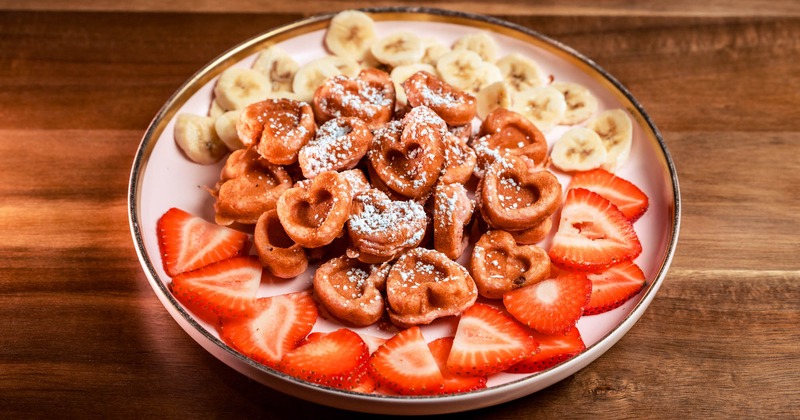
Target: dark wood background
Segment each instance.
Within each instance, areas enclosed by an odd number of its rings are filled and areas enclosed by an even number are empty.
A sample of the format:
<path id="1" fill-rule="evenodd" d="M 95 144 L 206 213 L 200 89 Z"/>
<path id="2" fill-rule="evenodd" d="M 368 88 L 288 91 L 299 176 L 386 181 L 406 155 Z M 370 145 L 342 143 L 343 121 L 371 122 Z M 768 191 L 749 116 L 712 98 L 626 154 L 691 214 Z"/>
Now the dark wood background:
<path id="1" fill-rule="evenodd" d="M 326 417 L 345 413 L 284 396 L 233 371 L 202 349 L 173 321 L 148 285 L 135 254 L 127 223 L 126 194 L 131 162 L 146 126 L 171 93 L 197 69 L 226 49 L 269 28 L 307 16 L 362 5 L 354 1 L 275 2 L 238 0 L 224 1 L 0 0 L 0 417 L 263 417 L 267 418 Z M 637 325 L 614 347 L 586 369 L 537 394 L 491 408 L 460 414 L 458 418 L 594 417 L 599 418 L 647 417 L 780 418 L 796 416 L 800 405 L 800 85 L 800 3 L 789 0 L 688 1 L 545 1 L 499 0 L 487 5 L 480 1 L 432 1 L 423 5 L 495 15 L 542 32 L 583 52 L 616 77 L 640 100 L 663 133 L 679 173 L 684 208 L 680 240 L 672 267 L 658 295 Z M 370 6 L 421 5 L 417 2 L 377 2 Z"/>

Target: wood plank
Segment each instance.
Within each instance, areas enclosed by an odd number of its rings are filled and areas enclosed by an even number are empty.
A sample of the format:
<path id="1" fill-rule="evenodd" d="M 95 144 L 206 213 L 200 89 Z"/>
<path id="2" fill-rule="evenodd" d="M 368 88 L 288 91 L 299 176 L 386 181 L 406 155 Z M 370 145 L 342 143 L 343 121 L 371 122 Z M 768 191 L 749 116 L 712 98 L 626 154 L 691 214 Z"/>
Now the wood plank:
<path id="1" fill-rule="evenodd" d="M 490 413 L 495 418 L 590 416 L 619 419 L 633 412 L 669 417 L 707 415 L 711 417 L 790 416 L 800 372 L 795 368 L 800 359 L 800 332 L 794 327 L 800 320 L 800 273 L 723 270 L 673 270 L 643 318 L 619 343 L 590 366 L 562 382 L 539 393 L 494 408 L 461 414 L 458 418 L 483 418 Z M 217 361 L 185 335 L 147 289 L 118 294 L 72 293 L 69 301 L 63 300 L 63 286 L 56 285 L 51 293 L 32 292 L 0 295 L 0 317 L 13 320 L 16 327 L 5 332 L 6 344 L 0 350 L 0 394 L 6 397 L 0 406 L 4 413 L 35 411 L 45 391 L 65 413 L 79 411 L 86 391 L 97 400 L 126 395 L 127 405 L 97 403 L 87 411 L 97 415 L 167 413 L 179 410 L 182 415 L 205 416 L 233 411 L 284 419 L 301 410 L 323 416 L 340 412 L 289 398 L 251 381 Z M 773 389 L 755 399 L 749 398 L 756 389 Z M 168 396 L 176 405 L 165 406 L 159 397 Z M 57 319 L 62 321 L 43 325 L 40 319 Z"/>
<path id="2" fill-rule="evenodd" d="M 800 178 L 797 173 L 800 166 L 800 146 L 796 133 L 774 132 L 666 132 L 665 137 L 674 159 L 680 181 L 683 203 L 682 225 L 674 265 L 681 268 L 702 267 L 709 269 L 776 269 L 799 270 L 800 264 L 797 254 L 800 249 L 800 220 L 796 212 L 800 205 Z"/>
<path id="3" fill-rule="evenodd" d="M 222 13 L 263 13 L 267 10 L 271 13 L 280 14 L 291 13 L 314 14 L 329 13 L 346 9 L 369 7 L 419 6 L 448 9 L 474 13 L 514 15 L 597 16 L 651 15 L 664 16 L 800 16 L 800 5 L 790 0 L 777 1 L 759 0 L 710 0 L 702 2 L 687 0 L 672 1 L 667 4 L 657 0 L 640 1 L 634 3 L 623 0 L 611 0 L 600 3 L 589 0 L 576 0 L 562 1 L 550 0 L 531 2 L 520 0 L 508 0 L 497 2 L 434 0 L 421 4 L 417 2 L 380 0 L 365 3 L 353 0 L 329 0 L 310 2 L 266 2 L 257 0 L 236 0 L 224 2 L 205 0 L 194 1 L 184 0 L 166 2 L 155 0 L 140 0 L 125 2 L 110 0 L 78 0 L 67 2 L 56 0 L 30 0 L 23 2 L 12 0 L 0 0 L 0 9 L 10 10 L 93 11 L 179 12 L 184 11 Z"/>
<path id="4" fill-rule="evenodd" d="M 27 1 L 0 0 L 0 195 L 0 401 L 2 417 L 195 417 L 297 418 L 298 413 L 313 418 L 369 418 L 288 397 L 252 381 L 215 359 L 178 326 L 156 298 L 140 267 L 128 232 L 126 193 L 131 161 L 146 126 L 170 94 L 198 68 L 231 46 L 266 29 L 312 14 L 357 5 L 351 0 L 266 5 L 253 0 L 159 2 L 148 0 L 120 3 L 107 0 Z M 648 418 L 653 417 L 796 418 L 800 377 L 800 258 L 800 217 L 800 162 L 796 95 L 800 87 L 800 3 L 747 0 L 692 2 L 571 2 L 506 0 L 499 3 L 437 1 L 429 5 L 496 14 L 574 46 L 619 78 L 644 105 L 662 131 L 676 163 L 683 193 L 683 226 L 674 262 L 650 308 L 625 337 L 589 367 L 539 393 L 498 406 L 447 417 L 458 418 Z"/>
<path id="5" fill-rule="evenodd" d="M 93 128 L 128 129 L 144 127 L 170 95 L 199 68 L 225 50 L 269 28 L 292 21 L 300 16 L 253 15 L 73 13 L 34 15 L 23 12 L 0 14 L 0 106 L 5 110 L 0 129 L 24 126 L 40 128 Z M 662 130 L 712 130 L 765 131 L 800 129 L 800 119 L 794 118 L 795 91 L 800 90 L 800 60 L 800 20 L 780 18 L 730 18 L 572 17 L 558 18 L 509 16 L 510 20 L 560 40 L 587 55 L 621 81 L 640 100 Z M 62 28 L 57 38 L 49 30 L 57 24 Z M 759 98 L 759 107 L 752 106 L 753 98 Z"/>
<path id="6" fill-rule="evenodd" d="M 235 45 L 266 30 L 296 20 L 300 16 L 286 15 L 280 16 L 226 15 L 222 16 L 202 15 L 75 13 L 52 13 L 42 14 L 24 12 L 20 13 L 0 13 L 0 106 L 3 110 L 0 128 L 26 127 L 48 129 L 81 128 L 106 129 L 144 129 L 173 92 L 202 66 Z M 59 28 L 58 33 L 54 34 L 52 28 Z"/>

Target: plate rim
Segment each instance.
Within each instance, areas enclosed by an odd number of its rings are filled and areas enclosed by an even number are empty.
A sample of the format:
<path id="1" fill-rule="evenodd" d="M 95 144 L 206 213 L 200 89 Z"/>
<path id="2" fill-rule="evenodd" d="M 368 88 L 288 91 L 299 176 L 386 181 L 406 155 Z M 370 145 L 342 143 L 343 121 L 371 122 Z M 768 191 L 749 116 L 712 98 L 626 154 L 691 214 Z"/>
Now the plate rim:
<path id="1" fill-rule="evenodd" d="M 401 406 L 415 413 L 442 413 L 463 411 L 492 405 L 534 393 L 568 377 L 593 362 L 625 335 L 641 317 L 664 281 L 676 249 L 680 229 L 681 199 L 677 172 L 672 157 L 660 132 L 642 105 L 621 82 L 591 59 L 569 46 L 530 28 L 492 16 L 428 7 L 372 7 L 354 9 L 370 14 L 378 21 L 391 20 L 394 15 L 421 17 L 439 22 L 461 24 L 481 28 L 502 29 L 501 33 L 519 38 L 520 34 L 550 46 L 548 50 L 588 67 L 609 84 L 634 108 L 647 137 L 658 145 L 657 153 L 668 173 L 672 189 L 672 206 L 667 212 L 672 222 L 669 239 L 658 271 L 652 282 L 647 286 L 641 298 L 619 324 L 574 358 L 543 371 L 485 389 L 455 395 L 433 396 L 366 395 L 317 385 L 300 380 L 258 363 L 236 351 L 218 338 L 211 335 L 174 298 L 157 272 L 145 248 L 139 217 L 140 196 L 145 169 L 158 138 L 181 105 L 204 84 L 241 59 L 243 54 L 269 41 L 276 42 L 308 33 L 320 28 L 339 12 L 316 15 L 273 28 L 243 41 L 219 55 L 204 65 L 174 91 L 151 121 L 141 140 L 133 161 L 128 188 L 128 219 L 134 245 L 140 264 L 157 296 L 179 325 L 199 344 L 228 366 L 249 377 L 254 378 L 242 369 L 233 366 L 222 358 L 231 356 L 252 370 L 271 376 L 283 385 L 290 385 L 290 389 L 255 379 L 280 392 L 328 406 L 375 413 L 389 413 L 384 408 Z M 462 404 L 485 395 L 495 400 L 485 404 Z M 514 396 L 498 398 L 499 394 L 519 388 Z M 346 397 L 359 404 L 340 403 L 337 398 Z M 199 334 L 210 343 L 198 342 L 195 334 Z M 528 389 L 524 383 L 537 381 Z M 305 391 L 312 392 L 311 396 L 298 394 Z M 182 325 L 177 316 L 189 325 Z M 545 386 L 536 387 L 543 381 Z M 332 397 L 334 401 L 325 400 Z"/>

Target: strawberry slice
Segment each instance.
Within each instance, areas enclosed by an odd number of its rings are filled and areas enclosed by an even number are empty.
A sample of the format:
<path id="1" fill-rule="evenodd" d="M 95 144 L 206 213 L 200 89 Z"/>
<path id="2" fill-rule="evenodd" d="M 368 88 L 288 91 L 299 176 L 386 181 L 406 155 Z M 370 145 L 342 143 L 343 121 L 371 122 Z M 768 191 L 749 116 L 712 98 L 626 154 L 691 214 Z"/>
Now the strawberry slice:
<path id="1" fill-rule="evenodd" d="M 455 375 L 447 369 L 446 363 L 454 341 L 454 337 L 442 337 L 427 344 L 435 359 L 444 378 L 443 383 L 442 394 L 465 392 L 480 389 L 486 388 L 487 380 L 487 376 L 475 376 L 477 377 Z"/>
<path id="2" fill-rule="evenodd" d="M 362 376 L 360 381 L 353 387 L 348 390 L 350 391 L 365 394 L 371 394 L 375 392 L 377 387 L 377 384 L 373 377 L 367 374 Z"/>
<path id="3" fill-rule="evenodd" d="M 161 216 L 157 223 L 157 233 L 164 269 L 170 277 L 208 265 L 234 256 L 243 252 L 247 244 L 248 237 L 245 233 L 215 224 L 176 208 L 171 208 Z"/>
<path id="4" fill-rule="evenodd" d="M 311 382 L 340 389 L 351 389 L 359 385 L 361 378 L 366 374 L 366 363 L 369 357 L 368 348 L 366 344 L 359 335 L 351 330 L 343 328 L 332 332 L 318 335 L 297 348 L 286 353 L 279 364 L 279 370 L 297 378 Z"/>
<path id="5" fill-rule="evenodd" d="M 587 278 L 585 274 L 562 271 L 556 278 L 544 280 L 535 284 L 507 292 L 503 297 L 504 304 L 509 313 L 519 321 L 528 326 L 540 332 L 547 334 L 554 334 L 564 332 L 575 326 L 591 296 L 591 283 Z"/>
<path id="6" fill-rule="evenodd" d="M 631 260 L 638 256 L 642 250 L 641 244 L 631 222 L 609 201 L 598 194 L 583 188 L 574 188 L 569 190 L 561 214 L 560 223 L 549 252 L 552 261 L 556 264 L 579 270 L 598 271 L 620 261 Z"/>
<path id="7" fill-rule="evenodd" d="M 171 288 L 173 294 L 182 304 L 205 320 L 209 320 L 204 314 L 211 314 L 222 317 L 234 317 L 245 316 L 252 313 L 255 307 L 256 295 L 261 279 L 262 267 L 256 257 L 237 257 L 213 263 L 195 270 L 179 274 L 172 279 Z"/>
<path id="8" fill-rule="evenodd" d="M 446 366 L 452 372 L 459 375 L 472 376 L 487 376 L 504 370 L 536 352 L 538 344 L 530 335 L 527 330 L 511 317 L 497 308 L 484 304 L 478 303 L 469 308 L 462 314 L 458 324 L 454 340 Z"/>
<path id="9" fill-rule="evenodd" d="M 531 373 L 541 371 L 547 369 L 571 358 L 582 352 L 586 348 L 579 331 L 577 328 L 572 328 L 567 333 L 551 335 L 533 331 L 532 335 L 540 344 L 540 351 L 536 354 L 511 367 L 508 371 L 515 373 Z"/>
<path id="10" fill-rule="evenodd" d="M 296 348 L 298 344 L 311 330 L 317 319 L 317 309 L 309 290 L 288 294 L 256 299 L 254 315 L 246 317 L 221 319 L 220 336 L 225 342 L 246 356 L 269 367 L 275 368 L 286 353 Z"/>
<path id="11" fill-rule="evenodd" d="M 369 372 L 379 385 L 402 395 L 429 395 L 439 393 L 443 385 L 443 376 L 436 361 L 426 343 L 419 327 L 415 326 L 398 333 L 389 339 L 371 356 L 369 364 Z"/>
<path id="12" fill-rule="evenodd" d="M 631 261 L 627 261 L 614 265 L 599 273 L 591 273 L 586 276 L 592 283 L 592 292 L 590 300 L 584 311 L 584 315 L 593 315 L 609 311 L 620 306 L 642 290 L 646 284 L 645 275 L 637 265 Z"/>
<path id="13" fill-rule="evenodd" d="M 584 188 L 599 194 L 614 204 L 625 216 L 629 221 L 633 222 L 643 215 L 646 211 L 649 205 L 649 201 L 647 195 L 634 184 L 618 176 L 603 169 L 598 168 L 593 170 L 583 172 L 579 172 L 574 175 L 570 183 L 570 188 Z"/>

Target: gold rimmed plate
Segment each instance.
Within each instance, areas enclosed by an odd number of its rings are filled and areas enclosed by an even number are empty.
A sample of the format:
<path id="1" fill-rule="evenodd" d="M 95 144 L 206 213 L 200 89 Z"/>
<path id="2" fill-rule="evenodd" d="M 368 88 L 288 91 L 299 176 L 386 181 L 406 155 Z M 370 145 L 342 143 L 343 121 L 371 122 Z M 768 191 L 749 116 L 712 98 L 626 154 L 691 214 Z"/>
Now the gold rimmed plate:
<path id="1" fill-rule="evenodd" d="M 635 260 L 646 275 L 647 284 L 644 290 L 622 306 L 604 314 L 581 317 L 577 326 L 588 348 L 580 355 L 542 372 L 531 374 L 499 374 L 491 377 L 486 389 L 456 395 L 413 397 L 360 394 L 309 384 L 252 361 L 224 343 L 213 327 L 198 319 L 174 298 L 168 288 L 170 280 L 162 268 L 156 233 L 157 219 L 171 207 L 177 207 L 210 220 L 214 217 L 213 200 L 206 190 L 217 182 L 222 164 L 204 166 L 190 162 L 176 146 L 173 136 L 175 116 L 180 113 L 207 115 L 211 103 L 215 79 L 225 69 L 234 66 L 249 67 L 260 50 L 275 44 L 288 51 L 299 64 L 327 55 L 322 38 L 332 15 L 314 17 L 271 30 L 244 42 L 219 56 L 183 84 L 160 110 L 145 133 L 133 163 L 129 187 L 129 220 L 135 247 L 148 281 L 165 308 L 182 328 L 205 349 L 232 368 L 266 385 L 291 395 L 321 404 L 358 411 L 392 414 L 430 414 L 463 411 L 497 404 L 531 394 L 570 376 L 599 357 L 622 337 L 639 319 L 655 296 L 665 277 L 677 243 L 680 220 L 680 198 L 677 175 L 668 150 L 657 129 L 640 104 L 619 82 L 589 59 L 570 48 L 527 28 L 490 17 L 433 9 L 408 8 L 363 9 L 374 18 L 379 37 L 401 30 L 409 30 L 421 35 L 436 37 L 447 45 L 461 37 L 479 30 L 490 31 L 497 42 L 500 56 L 513 52 L 532 57 L 554 80 L 575 82 L 587 86 L 598 99 L 601 109 L 624 108 L 633 118 L 633 146 L 629 162 L 618 171 L 619 175 L 633 182 L 649 196 L 650 206 L 646 214 L 634 225 L 643 246 L 643 253 Z M 289 281 L 262 283 L 258 296 L 269 296 L 308 289 L 313 275 L 312 267 L 307 273 Z M 452 322 L 440 322 L 424 328 L 427 340 L 452 333 Z M 334 321 L 321 319 L 313 329 L 327 332 L 339 326 Z M 557 127 L 546 135 L 550 146 L 568 127 Z M 392 334 L 373 326 L 358 331 L 385 337 Z M 566 174 L 557 174 L 564 186 L 570 181 Z"/>

